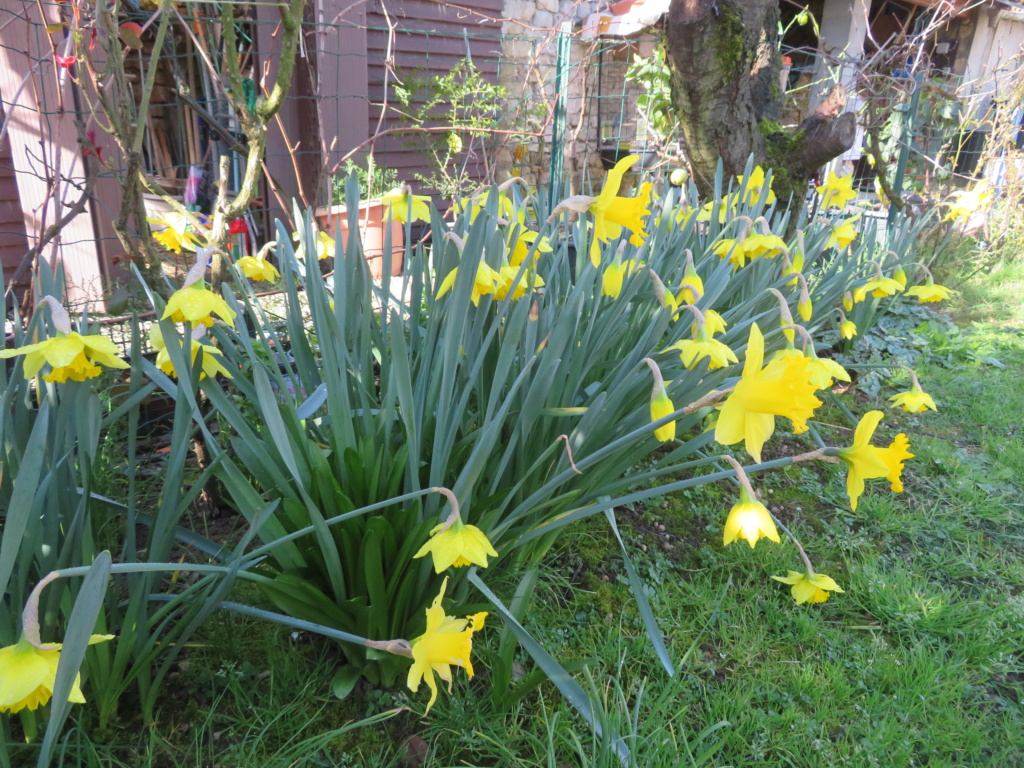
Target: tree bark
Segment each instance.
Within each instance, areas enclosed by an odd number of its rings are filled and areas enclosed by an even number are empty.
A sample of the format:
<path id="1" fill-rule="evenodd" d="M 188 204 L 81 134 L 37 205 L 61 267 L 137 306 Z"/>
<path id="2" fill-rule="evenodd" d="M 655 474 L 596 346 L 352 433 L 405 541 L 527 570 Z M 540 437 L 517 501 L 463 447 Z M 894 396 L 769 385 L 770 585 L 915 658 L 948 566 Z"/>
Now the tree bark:
<path id="1" fill-rule="evenodd" d="M 713 193 L 714 178 L 720 158 L 726 175 L 741 175 L 751 154 L 757 163 L 774 171 L 774 190 L 783 199 L 806 188 L 806 182 L 822 165 L 851 147 L 857 122 L 852 114 L 841 115 L 846 103 L 846 91 L 840 86 L 831 90 L 823 103 L 794 131 L 782 131 L 778 123 L 783 99 L 779 86 L 781 62 L 778 46 L 778 0 L 672 0 L 663 33 L 670 74 L 673 100 L 682 129 L 693 179 L 703 194 Z"/>

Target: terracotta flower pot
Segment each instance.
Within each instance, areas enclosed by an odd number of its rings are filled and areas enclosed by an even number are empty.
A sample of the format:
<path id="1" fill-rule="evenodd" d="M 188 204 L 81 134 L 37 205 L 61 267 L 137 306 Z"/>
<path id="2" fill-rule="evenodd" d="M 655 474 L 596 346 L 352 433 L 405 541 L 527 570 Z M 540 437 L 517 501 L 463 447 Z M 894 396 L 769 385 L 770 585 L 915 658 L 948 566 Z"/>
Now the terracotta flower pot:
<path id="1" fill-rule="evenodd" d="M 383 272 L 385 235 L 388 225 L 385 207 L 378 201 L 364 201 L 359 204 L 359 226 L 364 254 L 374 279 L 381 279 Z M 346 206 L 342 205 L 329 206 L 316 209 L 316 218 L 321 229 L 333 237 L 339 222 L 342 241 L 337 247 L 342 247 L 348 243 L 348 215 Z M 404 247 L 404 226 L 401 222 L 392 220 L 390 224 L 392 255 L 391 260 L 391 276 L 401 275 L 403 267 Z"/>

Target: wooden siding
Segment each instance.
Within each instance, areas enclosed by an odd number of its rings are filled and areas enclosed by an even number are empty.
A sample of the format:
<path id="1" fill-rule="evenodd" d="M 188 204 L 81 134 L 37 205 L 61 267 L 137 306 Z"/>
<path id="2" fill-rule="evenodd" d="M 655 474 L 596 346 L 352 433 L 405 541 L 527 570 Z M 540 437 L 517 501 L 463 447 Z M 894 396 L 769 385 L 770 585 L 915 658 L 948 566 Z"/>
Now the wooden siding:
<path id="1" fill-rule="evenodd" d="M 480 0 L 463 5 L 423 0 L 383 0 L 388 14 L 382 11 L 382 0 L 371 0 L 367 5 L 366 21 L 367 25 L 366 46 L 368 61 L 369 137 L 376 133 L 385 91 L 385 82 L 393 84 L 393 77 L 387 74 L 385 63 L 388 49 L 388 19 L 395 28 L 392 53 L 396 74 L 424 78 L 447 75 L 469 53 L 475 66 L 492 84 L 497 82 L 501 44 L 501 20 L 505 0 Z M 388 136 L 377 142 L 374 152 L 379 165 L 395 169 L 400 180 L 412 181 L 416 173 L 429 174 L 429 163 L 422 153 L 410 145 L 410 139 L 397 136 Z M 467 168 L 474 178 L 483 178 L 484 165 L 471 158 Z M 389 115 L 380 128 L 398 127 L 400 122 Z"/>
<path id="2" fill-rule="evenodd" d="M 20 263 L 28 249 L 28 245 L 24 226 L 24 220 L 14 172 L 9 143 L 5 138 L 0 144 L 0 261 L 4 275 L 4 287 L 7 280 Z M 0 103 L 0 124 L 4 123 L 4 112 Z"/>

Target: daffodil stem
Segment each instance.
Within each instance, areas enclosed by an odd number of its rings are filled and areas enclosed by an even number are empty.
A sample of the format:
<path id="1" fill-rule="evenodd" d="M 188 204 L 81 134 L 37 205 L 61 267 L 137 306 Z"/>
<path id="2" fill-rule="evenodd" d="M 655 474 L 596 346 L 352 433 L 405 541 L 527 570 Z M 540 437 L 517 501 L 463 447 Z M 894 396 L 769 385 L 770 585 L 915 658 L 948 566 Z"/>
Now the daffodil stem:
<path id="1" fill-rule="evenodd" d="M 791 323 L 781 326 L 782 330 L 792 329 L 798 332 L 804 342 L 804 351 L 806 352 L 809 343 L 812 347 L 814 343 L 813 338 L 807 330 L 802 325 Z"/>
<path id="2" fill-rule="evenodd" d="M 558 436 L 557 440 L 564 440 L 565 444 L 565 447 L 569 462 L 572 469 L 576 474 L 584 474 L 576 466 L 573 459 L 571 447 L 568 435 L 563 434 Z"/>
<path id="3" fill-rule="evenodd" d="M 654 381 L 651 398 L 653 402 L 664 389 L 664 379 L 660 370 L 656 362 L 650 358 L 644 358 L 642 362 L 646 363 L 651 371 Z"/>
<path id="4" fill-rule="evenodd" d="M 724 454 L 718 457 L 727 461 L 733 468 L 735 472 L 737 480 L 746 492 L 753 500 L 757 500 L 757 496 L 752 486 L 742 465 L 732 455 Z"/>
<path id="5" fill-rule="evenodd" d="M 934 277 L 932 271 L 924 264 L 920 262 L 915 262 L 910 265 L 915 266 L 923 270 L 926 274 L 930 283 L 934 282 Z"/>
<path id="6" fill-rule="evenodd" d="M 446 519 L 439 533 L 447 530 L 453 525 L 460 520 L 460 508 L 457 498 L 453 492 L 447 487 L 430 487 L 428 491 L 442 494 L 446 498 L 452 509 L 452 511 Z"/>
<path id="7" fill-rule="evenodd" d="M 700 333 L 705 328 L 705 319 L 703 314 L 696 306 L 689 304 L 681 305 L 680 309 L 689 310 L 694 316 L 697 333 Z M 683 283 L 684 287 L 689 287 L 693 292 L 695 289 L 691 284 Z"/>
<path id="8" fill-rule="evenodd" d="M 841 320 L 841 322 L 844 323 L 847 321 L 847 317 L 845 313 L 841 307 L 837 307 L 835 311 L 839 313 Z"/>
<path id="9" fill-rule="evenodd" d="M 914 371 L 908 367 L 904 366 L 903 365 L 903 369 L 909 373 L 912 382 L 912 386 L 915 391 L 922 391 L 922 388 L 918 379 Z"/>
<path id="10" fill-rule="evenodd" d="M 685 415 L 689 415 L 702 408 L 708 406 L 715 404 L 720 400 L 731 392 L 736 387 L 730 387 L 725 389 L 713 391 L 684 407 L 681 412 Z"/>
<path id="11" fill-rule="evenodd" d="M 813 566 L 806 552 L 800 542 L 790 530 L 775 514 L 768 510 L 770 515 L 778 527 L 787 535 L 797 548 L 800 556 L 806 566 L 809 576 L 813 577 L 815 573 Z"/>
<path id="12" fill-rule="evenodd" d="M 791 325 L 794 321 L 788 302 L 781 292 L 774 288 L 768 288 L 768 292 L 772 293 L 778 300 L 780 308 L 780 314 L 783 320 L 783 323 Z"/>
<path id="13" fill-rule="evenodd" d="M 224 601 L 220 604 L 220 608 L 236 613 L 284 625 L 300 630 L 311 632 L 344 642 L 360 645 L 411 658 L 411 647 L 407 640 L 399 639 L 377 641 L 371 640 L 352 634 L 318 624 L 238 603 Z"/>

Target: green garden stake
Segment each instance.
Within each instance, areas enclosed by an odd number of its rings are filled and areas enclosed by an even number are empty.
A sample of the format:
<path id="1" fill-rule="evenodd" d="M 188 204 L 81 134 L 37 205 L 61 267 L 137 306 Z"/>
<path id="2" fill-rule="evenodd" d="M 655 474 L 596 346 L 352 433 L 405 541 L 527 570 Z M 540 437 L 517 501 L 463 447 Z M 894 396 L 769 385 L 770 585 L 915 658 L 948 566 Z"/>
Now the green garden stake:
<path id="1" fill-rule="evenodd" d="M 246 78 L 242 80 L 243 89 L 243 93 L 248 110 L 251 112 L 255 110 L 256 98 L 256 87 L 254 81 L 250 78 Z"/>

